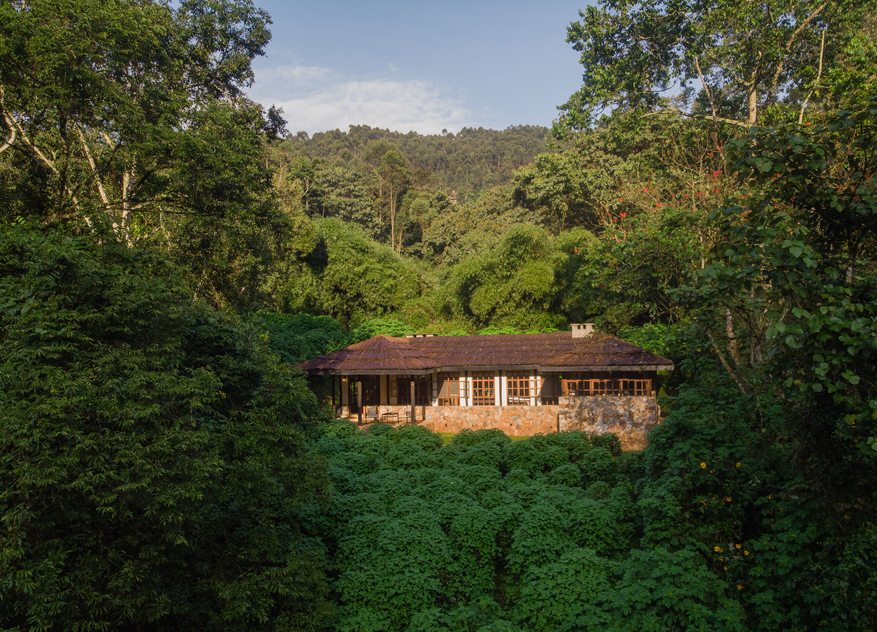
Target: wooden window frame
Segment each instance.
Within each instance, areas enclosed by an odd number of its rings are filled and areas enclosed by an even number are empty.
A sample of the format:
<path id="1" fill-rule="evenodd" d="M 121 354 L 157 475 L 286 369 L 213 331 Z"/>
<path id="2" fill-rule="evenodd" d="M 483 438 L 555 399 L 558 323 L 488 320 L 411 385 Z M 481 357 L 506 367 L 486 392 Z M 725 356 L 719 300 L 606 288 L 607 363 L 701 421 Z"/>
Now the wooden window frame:
<path id="1" fill-rule="evenodd" d="M 585 379 L 576 377 L 562 380 L 562 396 L 648 396 L 652 394 L 652 379 L 608 378 Z"/>
<path id="2" fill-rule="evenodd" d="M 471 406 L 492 406 L 496 405 L 496 394 L 495 375 L 491 372 L 473 372 L 472 377 L 472 391 Z"/>
<path id="3" fill-rule="evenodd" d="M 468 399 L 468 383 L 467 379 L 463 373 L 456 372 L 444 373 L 439 373 L 438 380 L 438 391 L 437 400 L 439 406 L 459 406 Z M 445 394 L 441 394 L 444 389 Z M 452 393 L 455 389 L 456 394 Z"/>
<path id="4" fill-rule="evenodd" d="M 368 406 L 380 406 L 380 376 L 374 375 L 362 376 L 358 380 L 362 382 L 363 394 L 363 407 Z"/>
<path id="5" fill-rule="evenodd" d="M 529 372 L 523 371 L 509 371 L 506 377 L 507 401 L 509 405 L 531 405 L 531 398 L 533 395 L 531 391 L 531 384 L 532 376 Z"/>

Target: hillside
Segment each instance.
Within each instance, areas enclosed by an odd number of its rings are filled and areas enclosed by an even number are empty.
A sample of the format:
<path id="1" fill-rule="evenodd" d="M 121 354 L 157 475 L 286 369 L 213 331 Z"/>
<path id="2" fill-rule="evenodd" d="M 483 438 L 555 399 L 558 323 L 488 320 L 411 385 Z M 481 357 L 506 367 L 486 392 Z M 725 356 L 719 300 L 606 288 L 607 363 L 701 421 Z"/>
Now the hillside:
<path id="1" fill-rule="evenodd" d="M 398 149 L 413 169 L 428 172 L 439 189 L 449 194 L 456 190 L 460 201 L 471 199 L 483 190 L 510 182 L 516 169 L 532 162 L 536 155 L 546 152 L 549 128 L 529 125 L 513 126 L 501 131 L 488 129 L 463 127 L 458 134 L 424 135 L 413 132 L 403 133 L 361 125 L 351 125 L 348 133 L 337 130 L 317 133 L 310 137 L 304 132 L 289 136 L 280 148 L 306 158 L 367 170 L 391 148 Z"/>

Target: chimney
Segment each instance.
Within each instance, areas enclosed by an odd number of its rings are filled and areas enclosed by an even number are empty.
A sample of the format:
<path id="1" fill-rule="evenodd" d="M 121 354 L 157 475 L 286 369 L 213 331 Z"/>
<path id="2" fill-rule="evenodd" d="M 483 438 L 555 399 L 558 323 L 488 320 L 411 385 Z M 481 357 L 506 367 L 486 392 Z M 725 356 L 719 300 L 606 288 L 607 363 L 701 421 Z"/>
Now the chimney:
<path id="1" fill-rule="evenodd" d="M 585 323 L 583 324 L 572 324 L 572 338 L 581 338 L 590 337 L 595 331 L 595 323 Z"/>

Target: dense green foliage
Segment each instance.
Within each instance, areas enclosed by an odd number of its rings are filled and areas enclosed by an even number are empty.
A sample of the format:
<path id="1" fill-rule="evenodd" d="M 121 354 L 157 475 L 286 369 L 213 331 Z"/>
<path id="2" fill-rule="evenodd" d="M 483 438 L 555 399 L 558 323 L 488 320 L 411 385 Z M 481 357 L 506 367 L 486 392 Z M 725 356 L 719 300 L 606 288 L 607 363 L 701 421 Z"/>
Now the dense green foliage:
<path id="1" fill-rule="evenodd" d="M 510 181 L 516 169 L 532 161 L 535 156 L 546 151 L 549 128 L 527 125 L 513 126 L 501 131 L 480 128 L 476 129 L 463 127 L 458 134 L 422 135 L 415 132 L 402 133 L 384 129 L 373 129 L 366 125 L 351 125 L 348 131 L 317 132 L 311 137 L 302 132 L 288 137 L 280 149 L 319 163 L 336 167 L 344 166 L 361 173 L 370 173 L 375 156 L 379 159 L 389 148 L 398 149 L 412 169 L 429 173 L 434 184 L 447 194 L 456 191 L 461 202 L 474 197 L 482 190 L 505 184 Z"/>
<path id="2" fill-rule="evenodd" d="M 173 4 L 43 0 L 26 4 L 0 3 L 0 121 L 3 139 L 13 140 L 0 156 L 0 212 L 5 223 L 17 217 L 67 224 L 73 231 L 104 225 L 129 244 L 148 243 L 190 269 L 189 279 L 199 293 L 215 304 L 238 309 L 259 298 L 259 278 L 274 257 L 278 232 L 285 221 L 271 201 L 270 175 L 262 159 L 262 110 L 242 95 L 253 76 L 250 63 L 270 39 L 267 14 L 247 1 L 215 0 L 208 5 L 193 0 Z"/>
<path id="3" fill-rule="evenodd" d="M 752 402 L 707 367 L 700 369 L 719 379 L 684 391 L 669 419 L 655 432 L 645 453 L 622 455 L 612 436 L 592 437 L 578 433 L 560 433 L 513 443 L 498 431 L 464 431 L 443 448 L 441 439 L 424 428 L 373 426 L 365 433 L 344 421 L 327 426 L 314 449 L 327 458 L 334 492 L 327 510 L 307 513 L 307 526 L 320 537 L 335 570 L 332 585 L 340 610 L 336 630 L 695 630 L 728 631 L 790 629 L 849 630 L 874 626 L 873 547 L 877 533 L 871 525 L 852 525 L 853 518 L 827 515 L 791 457 L 793 451 L 772 433 L 759 432 Z M 877 501 L 873 488 L 862 479 L 854 490 L 861 505 Z"/>
<path id="4" fill-rule="evenodd" d="M 357 326 L 370 318 L 402 312 L 410 302 L 420 297 L 427 283 L 424 275 L 413 262 L 400 257 L 389 248 L 378 244 L 366 237 L 356 227 L 333 218 L 315 220 L 311 226 L 311 237 L 293 256 L 289 256 L 264 283 L 273 296 L 278 311 L 290 313 L 308 313 L 332 316 L 349 327 Z"/>
<path id="5" fill-rule="evenodd" d="M 629 476 L 619 469 L 617 439 L 573 433 L 559 434 L 513 443 L 499 431 L 462 432 L 445 448 L 438 436 L 420 427 L 393 428 L 377 425 L 363 433 L 345 422 L 328 426 L 314 448 L 328 459 L 334 493 L 328 511 L 309 514 L 310 528 L 321 537 L 338 571 L 333 584 L 340 602 L 339 630 L 553 629 L 609 584 L 615 561 L 622 558 L 630 546 L 632 509 Z"/>
<path id="6" fill-rule="evenodd" d="M 367 128 L 285 138 L 281 109 L 263 110 L 243 95 L 269 37 L 269 17 L 247 0 L 125 1 L 37 0 L 0 3 L 0 478 L 0 627 L 13 629 L 568 630 L 873 630 L 877 536 L 877 196 L 877 65 L 874 3 L 599 2 L 568 27 L 569 41 L 582 56 L 584 86 L 565 104 L 553 131 L 558 150 L 544 154 L 546 129 L 531 127 L 430 136 Z M 644 453 L 620 455 L 615 439 L 567 433 L 512 442 L 498 432 L 461 433 L 448 445 L 421 427 L 357 429 L 346 423 L 326 423 L 316 398 L 289 366 L 375 335 L 545 332 L 586 321 L 672 359 L 677 368 L 662 385 L 663 420 Z"/>
<path id="7" fill-rule="evenodd" d="M 0 409 L 2 413 L 0 460 L 0 576 L 0 620 L 4 629 L 169 630 L 317 629 L 331 611 L 323 584 L 319 553 L 302 537 L 297 511 L 326 495 L 321 460 L 306 451 L 303 440 L 322 415 L 303 380 L 268 354 L 255 329 L 193 301 L 169 262 L 104 238 L 71 238 L 7 227 L 0 237 Z"/>

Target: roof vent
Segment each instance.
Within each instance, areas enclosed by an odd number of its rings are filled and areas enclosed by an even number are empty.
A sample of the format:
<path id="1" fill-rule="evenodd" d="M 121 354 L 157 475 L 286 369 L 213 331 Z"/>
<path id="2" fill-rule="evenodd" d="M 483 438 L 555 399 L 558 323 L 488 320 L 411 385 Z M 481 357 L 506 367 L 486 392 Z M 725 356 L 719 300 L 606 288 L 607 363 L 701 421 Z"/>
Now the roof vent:
<path id="1" fill-rule="evenodd" d="M 595 331 L 595 323 L 585 323 L 583 324 L 572 324 L 572 338 L 581 338 L 590 337 Z"/>

